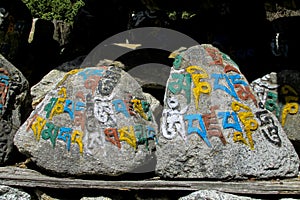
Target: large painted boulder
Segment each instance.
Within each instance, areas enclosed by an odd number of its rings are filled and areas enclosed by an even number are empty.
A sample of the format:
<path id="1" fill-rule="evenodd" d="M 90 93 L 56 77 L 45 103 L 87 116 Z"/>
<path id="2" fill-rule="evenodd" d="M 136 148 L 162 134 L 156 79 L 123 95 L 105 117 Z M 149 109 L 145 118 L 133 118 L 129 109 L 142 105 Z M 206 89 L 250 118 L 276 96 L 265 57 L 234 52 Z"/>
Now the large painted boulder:
<path id="1" fill-rule="evenodd" d="M 252 90 L 248 82 L 235 62 L 222 52 L 210 44 L 203 44 L 194 46 L 179 54 L 175 58 L 167 84 L 164 100 L 164 108 L 161 120 L 161 133 L 159 137 L 160 144 L 157 148 L 157 161 L 156 172 L 159 176 L 167 178 L 193 178 L 234 179 L 285 177 L 293 177 L 298 175 L 299 158 L 276 117 L 269 111 L 258 106 L 258 99 Z"/>
<path id="2" fill-rule="evenodd" d="M 32 110 L 31 104 L 31 100 L 29 90 L 29 83 L 20 71 L 10 62 L 0 54 L 0 164 L 4 165 L 14 161 L 18 160 L 18 155 L 13 142 L 14 136 L 18 129 L 22 124 L 28 116 Z"/>
<path id="3" fill-rule="evenodd" d="M 80 176 L 81 175 L 104 175 L 115 176 L 130 172 L 135 172 L 135 169 L 141 169 L 151 171 L 147 166 L 154 156 L 154 152 L 157 141 L 156 134 L 158 128 L 152 113 L 151 100 L 143 93 L 141 88 L 137 82 L 123 70 L 115 66 L 106 66 L 98 65 L 95 67 L 89 67 L 81 69 L 75 69 L 66 74 L 53 90 L 51 90 L 37 106 L 25 123 L 24 123 L 16 134 L 14 141 L 20 152 L 26 154 L 35 162 L 38 167 L 57 174 Z"/>

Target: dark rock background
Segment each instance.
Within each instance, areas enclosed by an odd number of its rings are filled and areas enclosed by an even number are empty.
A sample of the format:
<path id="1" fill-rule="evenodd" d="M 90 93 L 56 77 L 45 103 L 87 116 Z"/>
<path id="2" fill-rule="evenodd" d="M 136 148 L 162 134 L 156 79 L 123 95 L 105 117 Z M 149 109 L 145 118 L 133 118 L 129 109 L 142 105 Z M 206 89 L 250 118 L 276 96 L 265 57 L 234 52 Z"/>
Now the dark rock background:
<path id="1" fill-rule="evenodd" d="M 28 79 L 31 86 L 35 84 L 52 69 L 56 68 L 61 63 L 72 60 L 79 56 L 86 55 L 101 42 L 113 35 L 132 28 L 151 26 L 163 27 L 178 31 L 191 37 L 201 44 L 208 43 L 212 44 L 234 59 L 250 82 L 272 71 L 279 71 L 285 69 L 296 69 L 297 61 L 297 48 L 299 43 L 297 25 L 300 19 L 300 3 L 294 0 L 276 1 L 262 1 L 256 0 L 252 1 L 224 0 L 213 1 L 209 0 L 199 2 L 191 0 L 177 1 L 131 0 L 133 1 L 115 0 L 108 1 L 104 4 L 96 0 L 85 0 L 85 5 L 79 11 L 75 18 L 73 26 L 67 25 L 60 21 L 37 20 L 36 23 L 32 23 L 32 16 L 21 0 L 1 0 L 0 4 L 3 14 L 0 32 L 1 52 L 6 58 L 20 69 Z M 157 53 L 150 51 L 136 52 L 132 55 L 123 56 L 120 61 L 129 66 L 136 66 L 149 61 L 171 64 L 172 60 L 167 58 L 167 53 Z M 280 50 L 272 48 L 276 42 L 276 33 L 280 33 L 279 42 Z M 35 28 L 31 43 L 27 42 L 31 26 Z M 185 11 L 195 15 L 189 18 L 180 17 Z M 14 25 L 14 38 L 9 31 L 9 24 Z M 5 12 L 10 13 L 5 18 Z M 143 19 L 136 17 L 143 15 Z M 169 17 L 171 12 L 176 13 Z"/>

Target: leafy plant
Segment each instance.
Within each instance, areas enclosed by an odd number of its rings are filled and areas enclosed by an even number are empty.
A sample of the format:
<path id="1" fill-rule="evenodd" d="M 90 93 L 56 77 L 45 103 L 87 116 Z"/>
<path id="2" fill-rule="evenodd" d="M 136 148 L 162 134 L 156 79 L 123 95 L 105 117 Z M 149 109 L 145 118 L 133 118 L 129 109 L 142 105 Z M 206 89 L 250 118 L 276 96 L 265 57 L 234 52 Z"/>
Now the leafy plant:
<path id="1" fill-rule="evenodd" d="M 74 18 L 78 11 L 80 7 L 82 7 L 84 4 L 83 0 L 22 0 L 26 5 L 32 13 L 33 17 L 47 20 L 51 20 L 55 19 L 58 20 L 62 20 L 66 22 L 72 23 Z"/>

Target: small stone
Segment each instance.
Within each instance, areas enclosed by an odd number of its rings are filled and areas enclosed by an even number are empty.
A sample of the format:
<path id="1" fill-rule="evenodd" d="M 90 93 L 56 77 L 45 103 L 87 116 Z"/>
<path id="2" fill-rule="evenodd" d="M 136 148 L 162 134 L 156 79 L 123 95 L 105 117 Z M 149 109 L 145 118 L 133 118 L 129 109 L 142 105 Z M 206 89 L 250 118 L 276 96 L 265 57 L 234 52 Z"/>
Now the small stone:
<path id="1" fill-rule="evenodd" d="M 206 200 L 210 199 L 215 200 L 259 200 L 255 198 L 253 198 L 240 196 L 231 194 L 218 191 L 214 190 L 201 190 L 192 193 L 186 196 L 179 198 L 179 200 Z"/>
<path id="2" fill-rule="evenodd" d="M 8 186 L 0 185 L 0 200 L 16 200 L 14 199 L 21 200 L 31 200 L 31 196 L 27 193 L 18 189 L 13 188 Z"/>

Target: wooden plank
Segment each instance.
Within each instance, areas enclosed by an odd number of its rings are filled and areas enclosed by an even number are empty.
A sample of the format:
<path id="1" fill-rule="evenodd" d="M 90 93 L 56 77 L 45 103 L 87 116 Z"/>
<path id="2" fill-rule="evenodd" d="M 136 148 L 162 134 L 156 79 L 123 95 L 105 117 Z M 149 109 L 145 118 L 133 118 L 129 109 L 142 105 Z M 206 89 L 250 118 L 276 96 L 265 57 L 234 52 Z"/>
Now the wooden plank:
<path id="1" fill-rule="evenodd" d="M 278 194 L 287 195 L 300 195 L 300 177 L 289 179 L 268 181 L 264 180 L 246 181 L 230 181 L 226 182 L 220 181 L 214 181 L 186 180 L 188 181 L 176 180 L 172 181 L 168 180 L 122 180 L 118 181 L 96 180 L 88 180 L 76 178 L 69 178 L 49 177 L 33 170 L 15 167 L 0 167 L 0 184 L 4 185 L 20 187 L 27 187 L 31 188 L 36 187 L 60 189 L 99 189 L 122 190 L 151 190 L 155 191 L 160 190 L 171 191 L 175 190 L 182 191 L 212 190 L 216 190 L 236 194 L 252 194 L 273 195 Z"/>

